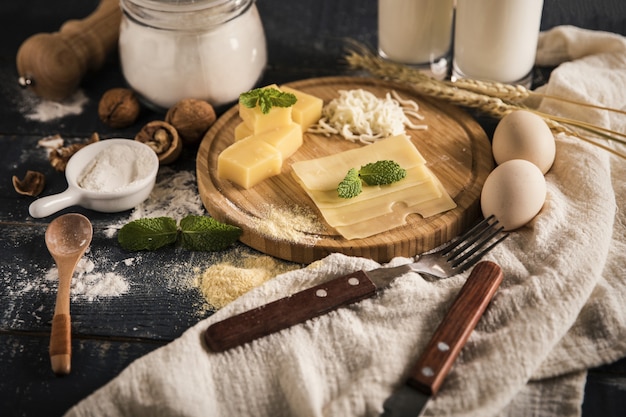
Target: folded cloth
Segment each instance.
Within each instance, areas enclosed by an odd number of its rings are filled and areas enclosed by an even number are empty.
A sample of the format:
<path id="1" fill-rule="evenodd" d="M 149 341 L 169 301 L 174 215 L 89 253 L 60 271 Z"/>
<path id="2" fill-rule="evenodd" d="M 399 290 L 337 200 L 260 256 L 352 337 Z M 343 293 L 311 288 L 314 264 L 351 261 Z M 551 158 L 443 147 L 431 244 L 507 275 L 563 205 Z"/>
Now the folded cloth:
<path id="1" fill-rule="evenodd" d="M 506 279 L 462 351 L 437 397 L 430 404 L 425 415 L 450 416 L 579 416 L 586 368 L 626 356 L 626 262 L 626 216 L 624 212 L 626 161 L 580 139 L 558 135 L 556 162 L 547 174 L 548 198 L 541 212 L 530 224 L 518 230 L 486 257 L 502 265 Z M 185 332 L 180 338 L 132 363 L 120 375 L 68 411 L 67 417 L 80 416 L 378 416 L 385 398 L 404 381 L 407 369 L 417 358 L 467 278 L 467 273 L 433 283 L 412 272 L 402 276 L 379 295 L 223 353 L 211 353 L 202 342 L 202 332 L 212 323 L 356 269 L 372 269 L 380 265 L 372 260 L 333 254 L 302 269 L 286 273 L 249 292 Z M 616 93 L 626 85 L 626 47 L 596 54 L 590 46 L 583 57 L 556 67 L 544 92 L 608 106 L 623 106 Z M 572 116 L 626 132 L 626 116 L 584 109 L 545 98 L 540 105 L 545 112 Z M 597 37 L 617 37 L 566 27 L 542 34 L 540 51 L 574 51 L 573 40 L 594 39 L 593 45 L 604 45 Z M 410 262 L 405 258 L 396 258 L 389 265 Z"/>

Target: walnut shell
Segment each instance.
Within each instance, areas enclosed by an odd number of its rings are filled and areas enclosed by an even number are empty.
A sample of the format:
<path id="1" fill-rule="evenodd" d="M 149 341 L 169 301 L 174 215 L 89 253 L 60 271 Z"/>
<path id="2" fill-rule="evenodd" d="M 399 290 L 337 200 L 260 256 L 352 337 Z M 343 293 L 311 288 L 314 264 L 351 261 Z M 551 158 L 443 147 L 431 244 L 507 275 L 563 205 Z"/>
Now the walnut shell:
<path id="1" fill-rule="evenodd" d="M 45 185 L 45 176 L 41 172 L 35 171 L 27 170 L 24 179 L 20 180 L 17 176 L 12 176 L 12 181 L 14 188 L 19 194 L 31 196 L 36 196 L 40 194 L 43 190 Z"/>
<path id="2" fill-rule="evenodd" d="M 132 90 L 124 88 L 113 88 L 104 93 L 99 103 L 98 110 L 98 114 L 101 121 L 105 124 L 113 128 L 124 128 L 133 124 L 137 119 L 141 109 L 139 101 Z"/>
<path id="3" fill-rule="evenodd" d="M 187 98 L 181 100 L 169 109 L 165 117 L 165 121 L 173 126 L 178 132 L 185 145 L 193 145 L 199 143 L 216 119 L 216 115 L 214 109 L 211 104 L 203 100 Z"/>
<path id="4" fill-rule="evenodd" d="M 135 140 L 144 143 L 154 150 L 158 158 L 161 165 L 172 163 L 179 157 L 182 151 L 183 144 L 176 129 L 168 123 L 163 121 L 155 120 L 145 125 L 135 137 Z"/>

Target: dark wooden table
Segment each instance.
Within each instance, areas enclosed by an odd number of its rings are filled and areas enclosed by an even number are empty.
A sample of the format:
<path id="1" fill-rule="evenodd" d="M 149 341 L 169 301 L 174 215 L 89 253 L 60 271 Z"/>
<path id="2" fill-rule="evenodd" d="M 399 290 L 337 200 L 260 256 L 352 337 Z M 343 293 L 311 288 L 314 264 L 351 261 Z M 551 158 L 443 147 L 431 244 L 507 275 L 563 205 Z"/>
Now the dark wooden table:
<path id="1" fill-rule="evenodd" d="M 29 120 L 26 116 L 37 102 L 33 96 L 18 87 L 15 60 L 18 47 L 30 35 L 40 32 L 56 32 L 65 20 L 83 18 L 96 8 L 98 0 L 23 0 L 0 2 L 0 118 L 0 304 L 0 416 L 57 416 L 113 378 L 132 361 L 178 337 L 184 330 L 210 314 L 197 287 L 171 285 L 172 276 L 192 276 L 193 268 L 219 260 L 221 255 L 205 255 L 174 249 L 141 254 L 141 260 L 123 268 L 131 287 L 125 296 L 72 302 L 73 368 L 69 376 L 59 378 L 52 374 L 48 356 L 48 344 L 56 292 L 54 284 L 45 280 L 44 275 L 54 266 L 43 239 L 47 223 L 53 218 L 32 219 L 27 208 L 34 198 L 19 195 L 12 189 L 11 176 L 22 177 L 27 169 L 44 172 L 47 180 L 45 195 L 63 191 L 66 187 L 65 176 L 52 169 L 37 142 L 43 137 L 59 134 L 69 142 L 83 141 L 96 131 L 103 137 L 132 137 L 144 123 L 164 116 L 145 110 L 135 126 L 120 130 L 108 128 L 97 118 L 97 104 L 101 95 L 110 88 L 124 85 L 117 57 L 112 55 L 101 70 L 85 79 L 82 88 L 89 100 L 80 113 L 47 122 Z M 262 83 L 284 82 L 318 76 L 347 74 L 346 69 L 340 61 L 343 49 L 342 38 L 350 37 L 372 45 L 376 44 L 377 0 L 358 1 L 340 0 L 285 2 L 274 0 L 259 0 L 258 4 L 264 23 L 269 47 L 269 64 Z M 626 8 L 622 0 L 568 1 L 546 0 L 542 28 L 568 24 L 626 34 Z M 590 371 L 583 410 L 584 416 L 623 416 L 626 407 L 626 359 Z M 116 241 L 105 233 L 107 226 L 128 218 L 129 212 L 104 214 L 74 207 L 63 212 L 82 212 L 93 221 L 95 233 L 89 256 L 98 262 L 99 271 L 113 270 L 133 255 L 120 249 Z M 172 169 L 195 171 L 195 149 L 187 148 Z M 494 121 L 480 120 L 490 134 Z"/>

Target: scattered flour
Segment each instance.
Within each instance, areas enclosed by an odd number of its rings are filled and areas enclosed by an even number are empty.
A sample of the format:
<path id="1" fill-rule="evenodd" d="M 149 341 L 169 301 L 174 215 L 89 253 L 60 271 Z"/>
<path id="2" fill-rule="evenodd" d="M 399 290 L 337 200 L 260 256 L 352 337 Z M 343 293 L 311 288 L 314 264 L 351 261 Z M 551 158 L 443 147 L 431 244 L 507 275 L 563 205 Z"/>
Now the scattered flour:
<path id="1" fill-rule="evenodd" d="M 170 168 L 166 167 L 161 167 L 157 176 L 157 180 L 155 186 L 147 200 L 142 203 L 133 209 L 128 219 L 108 226 L 105 232 L 106 236 L 110 238 L 114 237 L 117 231 L 125 224 L 130 221 L 148 217 L 171 217 L 178 221 L 188 215 L 201 215 L 205 214 L 205 210 L 199 195 L 197 188 L 195 174 L 191 171 L 181 171 L 177 172 Z"/>
<path id="2" fill-rule="evenodd" d="M 125 277 L 113 272 L 96 272 L 94 261 L 84 256 L 78 263 L 73 277 L 71 283 L 70 294 L 73 301 L 81 300 L 90 302 L 108 297 L 116 297 L 124 294 L 129 291 L 130 286 Z M 48 282 L 58 282 L 58 269 L 54 266 L 46 274 L 44 279 Z"/>
<path id="3" fill-rule="evenodd" d="M 32 92 L 26 91 L 23 92 L 23 100 L 20 106 L 20 110 L 26 119 L 41 122 L 47 122 L 62 118 L 71 115 L 78 115 L 82 113 L 84 106 L 88 103 L 89 99 L 82 90 L 79 90 L 64 101 L 60 102 L 42 99 L 32 94 Z"/>

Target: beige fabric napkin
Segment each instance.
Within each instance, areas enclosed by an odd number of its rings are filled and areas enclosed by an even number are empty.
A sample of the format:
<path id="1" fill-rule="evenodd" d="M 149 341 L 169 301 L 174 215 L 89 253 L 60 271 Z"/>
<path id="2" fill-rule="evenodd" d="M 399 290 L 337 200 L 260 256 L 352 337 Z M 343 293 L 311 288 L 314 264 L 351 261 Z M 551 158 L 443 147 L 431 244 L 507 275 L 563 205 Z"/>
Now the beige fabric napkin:
<path id="1" fill-rule="evenodd" d="M 558 136 L 556 162 L 547 176 L 548 198 L 542 211 L 529 225 L 517 231 L 487 257 L 502 265 L 506 278 L 491 305 L 470 338 L 436 399 L 431 403 L 426 415 L 449 416 L 579 416 L 586 368 L 606 363 L 626 355 L 626 268 L 626 215 L 624 211 L 626 161 L 574 138 Z M 382 294 L 222 354 L 208 352 L 202 342 L 202 333 L 209 324 L 344 273 L 379 266 L 371 260 L 334 254 L 301 270 L 285 273 L 248 293 L 184 333 L 180 338 L 132 363 L 118 377 L 71 409 L 66 416 L 378 416 L 385 398 L 403 381 L 404 373 L 420 353 L 466 279 L 467 274 L 431 283 L 413 272 L 399 278 Z M 577 58 L 556 68 L 545 91 L 611 106 L 624 106 L 618 94 L 626 84 L 626 47 L 596 54 L 592 46 L 575 55 L 559 55 L 559 61 Z M 593 39 L 598 48 L 607 44 L 596 39 L 616 36 L 564 27 L 542 34 L 538 57 L 555 55 L 552 51 L 574 51 L 573 40 Z M 626 118 L 544 101 L 542 110 L 567 114 L 626 131 Z M 398 257 L 391 265 L 410 261 Z"/>

